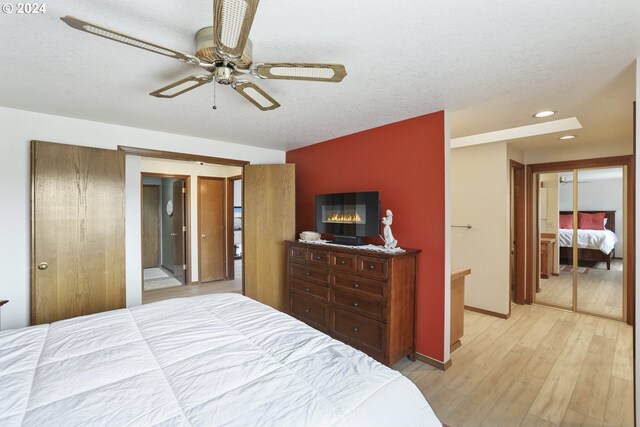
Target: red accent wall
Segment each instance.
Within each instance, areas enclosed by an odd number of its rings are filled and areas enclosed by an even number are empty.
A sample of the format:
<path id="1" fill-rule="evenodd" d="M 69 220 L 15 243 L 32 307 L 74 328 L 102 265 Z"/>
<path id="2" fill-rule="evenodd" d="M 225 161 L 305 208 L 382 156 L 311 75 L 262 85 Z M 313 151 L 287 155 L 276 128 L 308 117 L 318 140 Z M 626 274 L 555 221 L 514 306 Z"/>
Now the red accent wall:
<path id="1" fill-rule="evenodd" d="M 418 262 L 417 301 L 417 352 L 444 362 L 444 353 L 445 201 L 445 152 L 444 143 L 445 133 L 443 111 L 371 129 L 287 152 L 286 162 L 296 164 L 296 227 L 298 233 L 305 230 L 314 230 L 314 198 L 316 194 L 363 191 L 380 191 L 381 212 L 391 208 L 394 216 L 392 230 L 401 247 L 422 249 Z"/>

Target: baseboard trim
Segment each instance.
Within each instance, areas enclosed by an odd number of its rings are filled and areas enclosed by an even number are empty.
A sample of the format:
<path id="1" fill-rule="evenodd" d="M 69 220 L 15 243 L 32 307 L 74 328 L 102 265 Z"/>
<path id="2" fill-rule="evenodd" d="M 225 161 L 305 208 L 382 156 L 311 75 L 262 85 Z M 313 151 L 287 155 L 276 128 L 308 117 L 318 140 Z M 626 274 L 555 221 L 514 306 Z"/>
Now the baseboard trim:
<path id="1" fill-rule="evenodd" d="M 553 272 L 552 275 L 555 276 L 559 276 L 559 273 L 557 273 Z"/>
<path id="2" fill-rule="evenodd" d="M 453 365 L 451 359 L 447 360 L 446 362 L 442 362 L 425 355 L 416 352 L 415 355 L 416 359 L 424 363 L 439 369 L 445 371 Z"/>
<path id="3" fill-rule="evenodd" d="M 504 314 L 488 310 L 478 308 L 466 305 L 464 307 L 465 311 L 466 310 L 474 312 L 491 316 L 503 319 L 509 319 L 512 313 Z"/>

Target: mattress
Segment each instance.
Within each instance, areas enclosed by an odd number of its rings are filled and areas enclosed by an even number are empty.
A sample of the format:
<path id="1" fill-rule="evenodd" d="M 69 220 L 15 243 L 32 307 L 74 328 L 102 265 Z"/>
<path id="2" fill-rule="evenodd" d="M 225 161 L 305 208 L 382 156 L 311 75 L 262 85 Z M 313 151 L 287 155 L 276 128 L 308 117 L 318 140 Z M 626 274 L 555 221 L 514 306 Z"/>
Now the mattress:
<path id="1" fill-rule="evenodd" d="M 608 255 L 613 250 L 618 239 L 614 232 L 610 230 L 589 230 L 577 229 L 578 237 L 577 242 L 578 248 L 599 250 Z M 559 229 L 559 247 L 572 247 L 573 233 L 573 229 Z"/>
<path id="2" fill-rule="evenodd" d="M 118 310 L 0 333 L 0 426 L 90 425 L 227 426 L 375 426 L 379 425 L 434 426 L 441 425 L 417 387 L 401 374 L 380 364 L 364 354 L 309 327 L 287 315 L 238 294 L 218 294 L 191 298 L 174 299 L 128 309 Z"/>

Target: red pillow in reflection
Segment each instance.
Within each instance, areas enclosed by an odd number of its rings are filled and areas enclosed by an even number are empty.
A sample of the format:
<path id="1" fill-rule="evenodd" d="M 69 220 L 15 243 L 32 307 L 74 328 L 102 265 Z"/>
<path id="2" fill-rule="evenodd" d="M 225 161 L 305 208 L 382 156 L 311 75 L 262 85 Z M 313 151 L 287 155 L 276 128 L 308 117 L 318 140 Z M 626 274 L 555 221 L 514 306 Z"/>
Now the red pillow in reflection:
<path id="1" fill-rule="evenodd" d="M 562 214 L 560 215 L 559 216 L 559 227 L 562 229 L 572 229 L 573 227 L 573 214 Z"/>
<path id="2" fill-rule="evenodd" d="M 605 214 L 603 211 L 602 213 L 588 214 L 582 213 L 578 213 L 578 228 L 586 230 L 586 229 L 595 230 L 605 230 L 604 223 Z"/>

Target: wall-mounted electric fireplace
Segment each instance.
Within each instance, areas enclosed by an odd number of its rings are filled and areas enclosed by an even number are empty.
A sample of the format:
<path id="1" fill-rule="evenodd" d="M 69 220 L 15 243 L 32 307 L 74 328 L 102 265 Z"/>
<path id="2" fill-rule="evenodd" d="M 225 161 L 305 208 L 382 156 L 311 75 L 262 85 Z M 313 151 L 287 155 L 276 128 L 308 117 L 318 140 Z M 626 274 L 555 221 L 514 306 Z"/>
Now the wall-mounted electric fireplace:
<path id="1" fill-rule="evenodd" d="M 316 225 L 316 232 L 333 234 L 335 243 L 354 245 L 362 244 L 362 237 L 379 237 L 380 205 L 378 192 L 356 192 L 352 193 L 344 193 L 316 195 L 315 201 Z"/>

